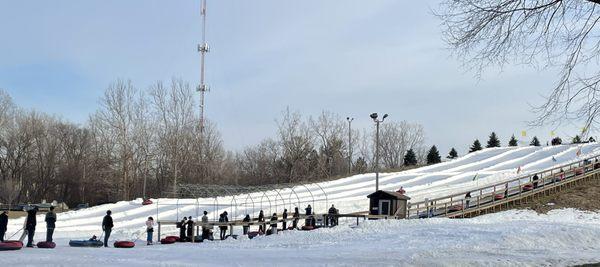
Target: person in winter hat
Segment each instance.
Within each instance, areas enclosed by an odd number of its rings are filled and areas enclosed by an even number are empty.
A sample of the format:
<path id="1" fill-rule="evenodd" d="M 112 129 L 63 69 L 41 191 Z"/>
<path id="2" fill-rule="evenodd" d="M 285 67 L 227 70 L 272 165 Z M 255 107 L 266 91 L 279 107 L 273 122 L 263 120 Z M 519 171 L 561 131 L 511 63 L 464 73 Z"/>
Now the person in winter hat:
<path id="1" fill-rule="evenodd" d="M 277 234 L 277 223 L 278 217 L 276 213 L 273 213 L 273 214 L 270 221 L 271 230 L 271 234 Z"/>
<path id="2" fill-rule="evenodd" d="M 180 227 L 180 242 L 185 242 L 186 238 L 186 229 L 187 217 L 184 217 L 180 223 L 179 225 Z"/>
<path id="3" fill-rule="evenodd" d="M 154 224 L 154 222 L 153 217 L 148 217 L 148 219 L 146 222 L 147 240 L 147 245 L 152 245 L 153 243 L 153 236 L 154 228 L 153 230 Z"/>
<path id="4" fill-rule="evenodd" d="M 243 225 L 243 234 L 246 235 L 248 234 L 250 226 L 248 225 Z M 245 222 L 249 223 L 251 220 L 250 216 L 251 215 L 247 214 L 246 215 L 242 221 Z"/>
<path id="5" fill-rule="evenodd" d="M 114 226 L 112 217 L 111 216 L 112 213 L 109 209 L 106 213 L 106 214 L 103 219 L 102 226 L 102 228 L 104 232 L 104 247 L 108 247 L 108 243 L 110 235 Z"/>
<path id="6" fill-rule="evenodd" d="M 47 228 L 46 242 L 53 242 L 53 235 L 55 228 L 55 224 L 57 220 L 57 217 L 53 206 L 51 206 L 49 211 L 47 212 L 45 216 L 45 220 Z"/>

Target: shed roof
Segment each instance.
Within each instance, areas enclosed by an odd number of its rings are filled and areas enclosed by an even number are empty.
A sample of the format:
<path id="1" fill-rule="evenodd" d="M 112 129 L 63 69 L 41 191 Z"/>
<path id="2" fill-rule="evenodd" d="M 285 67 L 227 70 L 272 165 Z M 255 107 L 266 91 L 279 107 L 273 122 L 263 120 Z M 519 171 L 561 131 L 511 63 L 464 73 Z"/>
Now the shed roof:
<path id="1" fill-rule="evenodd" d="M 368 195 L 367 198 L 377 197 L 381 198 L 382 196 L 386 196 L 392 198 L 403 200 L 410 200 L 410 197 L 407 196 L 396 192 L 390 191 L 378 190 L 380 191 L 377 191 Z"/>

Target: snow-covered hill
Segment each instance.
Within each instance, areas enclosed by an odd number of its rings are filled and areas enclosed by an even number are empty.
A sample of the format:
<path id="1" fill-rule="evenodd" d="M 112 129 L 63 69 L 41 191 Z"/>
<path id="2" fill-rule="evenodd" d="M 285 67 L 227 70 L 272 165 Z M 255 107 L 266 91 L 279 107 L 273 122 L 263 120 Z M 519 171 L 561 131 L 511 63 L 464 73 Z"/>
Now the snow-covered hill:
<path id="1" fill-rule="evenodd" d="M 267 213 L 282 212 L 284 207 L 290 211 L 297 205 L 302 210 L 308 204 L 313 205 L 317 213 L 324 213 L 330 204 L 334 204 L 343 213 L 368 210 L 368 201 L 365 196 L 374 191 L 374 174 L 363 174 L 327 182 L 302 186 L 284 190 L 254 193 L 249 197 L 244 195 L 221 197 L 217 200 L 219 206 L 215 206 L 215 199 L 192 199 L 176 201 L 172 199 L 154 199 L 159 205 L 141 206 L 141 200 L 120 202 L 59 214 L 55 237 L 60 238 L 86 238 L 94 234 L 99 236 L 101 232 L 101 222 L 106 210 L 112 210 L 115 223 L 114 238 L 128 239 L 144 236 L 144 222 L 149 215 L 161 220 L 168 219 L 172 220 L 192 215 L 194 219 L 206 209 L 214 219 L 222 210 L 228 210 L 231 216 L 239 218 L 247 213 L 256 216 L 261 208 Z M 396 173 L 385 173 L 380 175 L 380 188 L 386 190 L 396 190 L 402 185 L 407 193 L 414 201 L 443 196 L 464 191 L 468 189 L 495 183 L 515 177 L 517 168 L 521 167 L 522 173 L 533 172 L 580 160 L 587 157 L 600 154 L 600 144 L 596 143 L 578 145 L 567 145 L 540 147 L 513 147 L 491 148 L 469 154 L 454 160 L 434 165 Z M 23 225 L 22 218 L 9 221 L 9 236 Z M 177 231 L 174 227 L 163 228 L 163 233 L 173 233 Z M 45 227 L 39 227 L 37 236 L 43 236 Z M 477 174 L 479 178 L 474 182 L 472 178 Z M 578 149 L 583 153 L 577 156 Z M 38 221 L 43 222 L 42 214 Z M 255 201 L 251 206 L 249 199 Z"/>
<path id="2" fill-rule="evenodd" d="M 12 252 L 0 252 L 0 265 L 5 266 L 48 265 L 71 266 L 569 266 L 577 264 L 600 262 L 600 214 L 567 209 L 551 211 L 548 215 L 539 215 L 532 211 L 509 211 L 461 220 L 438 218 L 423 220 L 394 220 L 368 221 L 355 228 L 348 227 L 344 224 L 338 227 L 307 232 L 297 231 L 288 231 L 276 236 L 259 237 L 251 240 L 245 239 L 218 241 L 199 244 L 184 243 L 169 245 L 144 246 L 141 241 L 135 249 L 69 248 L 64 239 L 57 240 L 58 246 L 55 250 L 28 249 Z"/>

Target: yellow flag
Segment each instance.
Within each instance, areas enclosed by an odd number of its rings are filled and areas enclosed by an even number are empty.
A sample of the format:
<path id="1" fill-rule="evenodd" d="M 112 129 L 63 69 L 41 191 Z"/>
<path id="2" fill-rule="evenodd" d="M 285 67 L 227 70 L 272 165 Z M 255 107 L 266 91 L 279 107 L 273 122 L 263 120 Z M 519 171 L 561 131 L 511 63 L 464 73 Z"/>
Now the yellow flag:
<path id="1" fill-rule="evenodd" d="M 581 133 L 585 133 L 587 129 L 586 127 L 583 127 Z"/>
<path id="2" fill-rule="evenodd" d="M 555 136 L 555 131 L 551 131 L 550 134 L 552 137 Z"/>
<path id="3" fill-rule="evenodd" d="M 521 135 L 522 137 L 526 137 L 527 135 L 526 131 L 521 131 Z"/>

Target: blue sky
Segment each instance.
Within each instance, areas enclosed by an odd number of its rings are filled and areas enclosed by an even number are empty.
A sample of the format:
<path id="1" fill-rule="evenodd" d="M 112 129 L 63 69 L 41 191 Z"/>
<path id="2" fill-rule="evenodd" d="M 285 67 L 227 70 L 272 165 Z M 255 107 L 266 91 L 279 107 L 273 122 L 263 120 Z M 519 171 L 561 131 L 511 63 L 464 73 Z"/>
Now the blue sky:
<path id="1" fill-rule="evenodd" d="M 355 0 L 320 1 L 234 0 L 208 0 L 208 40 L 212 50 L 207 59 L 207 80 L 212 90 L 207 96 L 207 117 L 216 121 L 228 148 L 239 149 L 275 134 L 275 120 L 286 107 L 314 116 L 324 109 L 346 116 L 354 116 L 357 127 L 372 127 L 368 116 L 371 112 L 390 113 L 389 120 L 407 120 L 425 125 L 427 145 L 437 144 L 444 155 L 453 146 L 463 153 L 475 137 L 485 141 L 490 131 L 496 130 L 505 145 L 510 135 L 528 129 L 529 139 L 535 134 L 547 141 L 550 128 L 528 128 L 526 121 L 534 118 L 530 105 L 540 103 L 552 84 L 554 73 L 525 66 L 507 66 L 503 69 L 489 69 L 480 80 L 452 56 L 441 38 L 439 22 L 431 13 L 439 1 Z M 151 0 L 107 1 L 22 1 L 0 0 L 0 87 L 8 91 L 19 105 L 54 114 L 83 125 L 97 106 L 98 98 L 110 82 L 120 78 L 129 79 L 140 89 L 146 89 L 156 81 L 178 77 L 197 85 L 199 78 L 199 56 L 195 49 L 201 38 L 200 1 L 155 1 Z M 557 130 L 560 135 L 574 134 L 579 127 L 568 123 Z"/>

